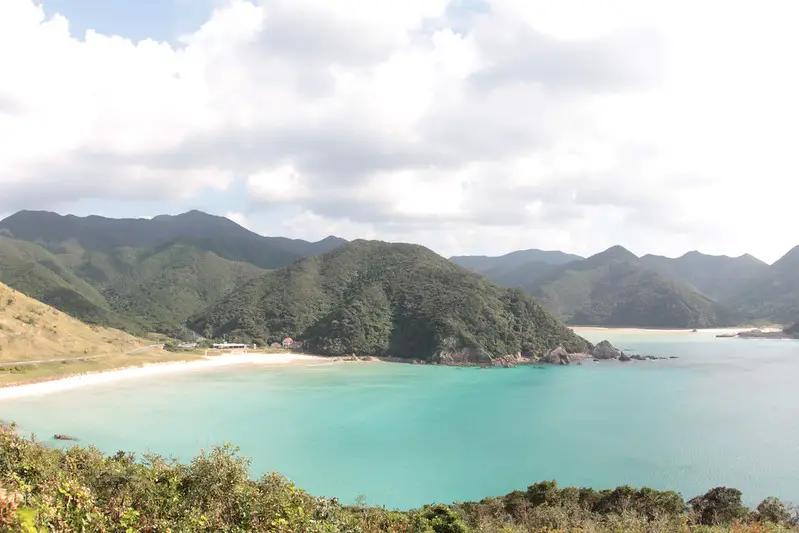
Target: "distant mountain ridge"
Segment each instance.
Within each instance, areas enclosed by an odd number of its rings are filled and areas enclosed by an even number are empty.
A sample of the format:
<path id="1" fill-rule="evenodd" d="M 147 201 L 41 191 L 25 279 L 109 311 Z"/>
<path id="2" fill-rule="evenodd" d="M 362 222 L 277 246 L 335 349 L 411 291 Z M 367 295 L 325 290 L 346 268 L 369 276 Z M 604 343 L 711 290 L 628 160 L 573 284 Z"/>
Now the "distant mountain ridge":
<path id="1" fill-rule="evenodd" d="M 505 268 L 511 268 L 518 267 L 530 262 L 537 262 L 556 265 L 583 258 L 580 256 L 559 251 L 551 251 L 535 249 L 528 249 L 511 252 L 500 256 L 469 255 L 455 256 L 450 257 L 450 260 L 463 267 L 475 271 L 480 272 L 493 269 L 501 266 Z"/>
<path id="2" fill-rule="evenodd" d="M 528 290 L 546 308 L 569 323 L 583 325 L 662 328 L 697 328 L 727 325 L 729 320 L 724 310 L 716 303 L 686 283 L 647 267 L 639 258 L 621 246 L 615 246 L 605 251 L 580 261 L 575 261 L 562 266 L 537 280 Z"/>
<path id="3" fill-rule="evenodd" d="M 286 266 L 305 257 L 330 253 L 348 242 L 332 235 L 316 242 L 280 237 L 263 237 L 226 218 L 194 210 L 177 215 L 161 215 L 148 219 L 117 219 L 98 216 L 81 217 L 41 211 L 21 211 L 0 221 L 0 281 L 85 322 L 121 328 L 138 334 L 149 330 L 172 331 L 183 321 L 266 272 Z M 692 251 L 674 259 L 650 254 L 639 258 L 620 245 L 586 258 L 556 250 L 526 249 L 499 256 L 453 256 L 449 260 L 504 287 L 523 289 L 563 320 L 581 324 L 651 327 L 699 327 L 734 324 L 796 323 L 799 311 L 799 246 L 771 266 L 747 254 L 737 257 L 714 256 Z"/>
<path id="4" fill-rule="evenodd" d="M 64 253 L 76 244 L 81 249 L 91 251 L 104 251 L 117 248 L 142 248 L 151 247 L 180 238 L 199 239 L 209 243 L 217 242 L 220 249 L 224 244 L 230 249 L 232 240 L 238 248 L 258 248 L 260 257 L 255 265 L 264 268 L 277 268 L 301 257 L 328 251 L 347 241 L 331 236 L 315 243 L 302 240 L 279 237 L 265 237 L 253 232 L 226 218 L 194 210 L 178 215 L 161 215 L 148 219 L 119 219 L 96 216 L 79 217 L 74 215 L 64 215 L 43 211 L 21 211 L 0 221 L 0 231 L 16 239 L 40 244 L 49 249 Z M 242 260 L 233 252 L 227 252 L 232 253 L 231 260 Z"/>
<path id="5" fill-rule="evenodd" d="M 735 312 L 738 320 L 744 322 L 765 321 L 789 325 L 794 324 L 799 316 L 799 246 L 796 246 L 767 269 L 762 275 L 750 280 L 743 284 L 726 300 L 727 305 Z"/>
<path id="6" fill-rule="evenodd" d="M 22 211 L 0 221 L 0 281 L 88 323 L 108 325 L 139 333 L 148 330 L 169 331 L 190 315 L 215 301 L 245 282 L 269 269 L 281 267 L 305 256 L 329 251 L 347 241 L 333 236 L 314 242 L 278 237 L 263 237 L 226 218 L 193 211 L 174 216 L 162 215 L 149 219 L 115 219 L 95 216 L 81 217 L 38 211 Z"/>
<path id="7" fill-rule="evenodd" d="M 589 303 L 600 296 L 599 287 L 578 289 L 569 287 L 575 279 L 558 279 L 558 289 L 542 287 L 571 270 L 584 270 L 592 263 L 601 263 L 609 259 L 627 260 L 638 265 L 633 268 L 628 264 L 627 271 L 616 267 L 613 275 L 601 285 L 605 299 L 610 289 L 631 291 L 639 283 L 664 290 L 669 285 L 680 294 L 678 308 L 683 309 L 684 316 L 695 316 L 690 320 L 679 320 L 674 323 L 693 324 L 700 328 L 702 324 L 730 324 L 749 325 L 763 323 L 794 325 L 799 314 L 799 245 L 771 266 L 747 253 L 737 257 L 710 255 L 692 251 L 675 258 L 646 254 L 639 259 L 620 245 L 583 260 L 591 262 L 565 270 L 562 265 L 531 262 L 510 268 L 496 267 L 502 264 L 502 257 L 513 257 L 517 252 L 494 258 L 482 256 L 456 256 L 453 260 L 503 286 L 521 288 L 539 298 L 548 309 L 571 322 L 617 322 L 607 317 L 607 310 L 597 315 L 589 310 L 575 311 L 578 302 L 591 307 Z M 641 327 L 659 327 L 653 317 L 645 318 L 641 315 Z M 556 303 L 568 292 L 574 293 L 568 299 L 571 303 L 565 306 Z M 634 283 L 623 280 L 625 276 L 637 279 Z M 642 295 L 638 304 L 647 308 Z M 637 298 L 632 294 L 628 299 L 632 302 Z M 639 294 L 643 295 L 642 286 L 638 286 Z"/>
<path id="8" fill-rule="evenodd" d="M 691 251 L 675 259 L 654 255 L 646 255 L 641 258 L 643 264 L 684 281 L 690 284 L 705 295 L 718 301 L 725 301 L 744 285 L 766 274 L 770 265 L 748 254 L 736 257 L 706 255 L 696 251 Z"/>
<path id="9" fill-rule="evenodd" d="M 461 266 L 484 276 L 498 284 L 508 287 L 523 287 L 532 283 L 539 277 L 549 272 L 556 266 L 576 260 L 583 259 L 580 256 L 559 251 L 551 251 L 535 249 L 529 249 L 512 252 L 501 256 L 452 256 L 450 260 Z"/>

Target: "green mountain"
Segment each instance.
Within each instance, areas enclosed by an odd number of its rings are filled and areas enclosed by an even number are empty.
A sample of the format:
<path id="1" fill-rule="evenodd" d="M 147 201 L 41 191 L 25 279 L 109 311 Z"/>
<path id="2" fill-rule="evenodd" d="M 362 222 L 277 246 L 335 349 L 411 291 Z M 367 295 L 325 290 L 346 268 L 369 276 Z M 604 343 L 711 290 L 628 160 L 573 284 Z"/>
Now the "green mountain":
<path id="1" fill-rule="evenodd" d="M 500 285 L 513 288 L 529 286 L 541 277 L 552 271 L 558 266 L 583 258 L 579 256 L 558 251 L 548 251 L 532 249 L 516 251 L 502 256 L 491 257 L 487 256 L 452 256 L 450 260 L 463 267 L 482 275 Z"/>
<path id="2" fill-rule="evenodd" d="M 694 328 L 715 326 L 727 323 L 729 319 L 716 303 L 690 286 L 646 266 L 632 253 L 620 246 L 615 246 L 607 250 L 583 260 L 575 261 L 559 267 L 536 281 L 533 285 L 525 288 L 548 310 L 569 323 L 585 325 L 644 327 L 655 328 Z"/>
<path id="3" fill-rule="evenodd" d="M 706 255 L 693 250 L 678 258 L 670 258 L 653 255 L 646 255 L 641 258 L 642 264 L 685 282 L 691 285 L 707 296 L 717 301 L 723 301 L 728 299 L 746 284 L 763 276 L 769 268 L 766 263 L 748 254 L 736 257 Z"/>
<path id="4" fill-rule="evenodd" d="M 97 281 L 110 307 L 118 313 L 132 317 L 149 329 L 162 330 L 164 325 L 175 326 L 197 311 L 209 305 L 247 281 L 266 271 L 251 264 L 227 260 L 214 253 L 195 246 L 191 240 L 187 242 L 179 239 L 150 249 L 145 249 L 133 254 L 132 261 L 118 271 L 116 276 L 104 283 Z M 83 264 L 78 271 L 86 272 L 89 264 Z"/>
<path id="5" fill-rule="evenodd" d="M 509 271 L 530 263 L 538 263 L 550 265 L 560 265 L 575 260 L 582 259 L 582 257 L 558 251 L 549 251 L 534 249 L 516 251 L 500 256 L 483 256 L 479 255 L 453 256 L 450 260 L 463 267 L 483 275 L 489 272 Z"/>
<path id="6" fill-rule="evenodd" d="M 114 219 L 92 216 L 88 217 L 64 216 L 47 212 L 22 211 L 0 222 L 0 281 L 88 323 L 112 326 L 139 333 L 143 330 L 170 331 L 192 314 L 208 306 L 238 286 L 272 268 L 281 267 L 303 256 L 328 251 L 346 241 L 333 236 L 316 243 L 279 237 L 262 237 L 225 218 L 194 211 L 175 216 L 158 216 L 151 219 Z"/>
<path id="7" fill-rule="evenodd" d="M 502 288 L 421 246 L 358 240 L 339 247 L 328 253 L 305 258 L 282 269 L 270 272 L 246 284 L 190 320 L 189 327 L 209 337 L 226 336 L 262 342 L 289 336 L 304 341 L 309 349 L 317 353 L 370 355 L 437 360 L 484 361 L 520 352 L 541 355 L 560 345 L 572 351 L 584 351 L 589 345 L 520 291 Z"/>
<path id="8" fill-rule="evenodd" d="M 65 313 L 89 323 L 99 324 L 132 330 L 138 330 L 131 320 L 125 318 L 112 311 L 101 292 L 65 266 L 61 258 L 53 254 L 36 244 L 19 241 L 0 235 L 0 281 L 28 296 L 54 307 Z"/>
<path id="9" fill-rule="evenodd" d="M 79 256 L 72 254 L 55 255 L 37 244 L 0 237 L 0 281 L 26 294 L 88 323 L 120 327 L 130 331 L 156 330 L 161 331 L 174 327 L 193 313 L 207 306 L 240 285 L 266 271 L 251 264 L 227 260 L 181 239 L 144 249 L 123 248 L 104 252 L 86 252 Z"/>
<path id="10" fill-rule="evenodd" d="M 226 218 L 207 214 L 199 211 L 192 211 L 178 215 L 162 215 L 149 219 L 115 219 L 96 216 L 80 217 L 40 211 L 21 211 L 0 222 L 0 232 L 17 239 L 40 244 L 52 252 L 60 254 L 81 253 L 85 251 L 106 251 L 122 248 L 149 248 L 180 238 L 191 239 L 199 248 L 214 252 L 221 257 L 235 261 L 245 261 L 262 268 L 279 268 L 301 257 L 325 252 L 347 241 L 334 237 L 329 237 L 316 243 L 279 237 L 264 237 L 248 230 Z"/>
<path id="11" fill-rule="evenodd" d="M 746 283 L 725 302 L 734 312 L 737 319 L 742 322 L 751 322 L 764 321 L 785 324 L 793 324 L 799 316 L 799 262 L 799 246 L 797 246 L 768 268 L 764 274 Z"/>

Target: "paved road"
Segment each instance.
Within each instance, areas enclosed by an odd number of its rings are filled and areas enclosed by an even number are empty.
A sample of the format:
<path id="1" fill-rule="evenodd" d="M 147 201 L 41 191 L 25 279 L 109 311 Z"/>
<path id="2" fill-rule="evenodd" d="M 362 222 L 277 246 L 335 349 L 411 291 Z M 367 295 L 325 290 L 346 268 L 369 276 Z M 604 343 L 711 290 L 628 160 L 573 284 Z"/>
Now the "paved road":
<path id="1" fill-rule="evenodd" d="M 118 355 L 120 354 L 106 354 L 107 355 L 77 357 L 57 359 L 31 360 L 12 362 L 0 362 L 0 367 L 29 365 L 34 364 L 50 363 L 76 361 L 90 360 L 104 358 Z M 162 347 L 164 344 L 155 344 L 135 349 L 125 353 L 128 354 L 132 354 L 139 353 Z"/>

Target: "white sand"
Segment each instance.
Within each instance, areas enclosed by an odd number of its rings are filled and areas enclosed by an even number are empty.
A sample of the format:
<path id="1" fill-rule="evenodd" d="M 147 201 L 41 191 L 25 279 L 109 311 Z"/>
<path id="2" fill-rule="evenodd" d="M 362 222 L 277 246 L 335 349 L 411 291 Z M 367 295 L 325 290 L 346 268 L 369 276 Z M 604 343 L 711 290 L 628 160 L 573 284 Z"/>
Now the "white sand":
<path id="1" fill-rule="evenodd" d="M 310 355 L 290 353 L 258 353 L 240 354 L 233 353 L 205 357 L 200 360 L 164 363 L 155 363 L 137 367 L 130 367 L 113 370 L 69 376 L 59 379 L 19 385 L 13 385 L 0 388 L 0 400 L 47 394 L 98 384 L 102 384 L 135 378 L 243 364 L 271 365 L 318 364 L 329 363 L 330 359 Z"/>
<path id="2" fill-rule="evenodd" d="M 657 329 L 601 327 L 587 326 L 583 327 L 577 326 L 570 327 L 577 333 L 584 332 L 600 332 L 605 331 L 626 334 L 689 334 L 694 332 L 690 329 Z M 758 328 L 754 327 L 734 327 L 732 328 L 718 328 L 698 329 L 697 333 L 720 334 L 735 334 L 755 329 L 759 329 L 764 332 L 772 332 L 781 331 L 781 328 L 769 327 Z"/>

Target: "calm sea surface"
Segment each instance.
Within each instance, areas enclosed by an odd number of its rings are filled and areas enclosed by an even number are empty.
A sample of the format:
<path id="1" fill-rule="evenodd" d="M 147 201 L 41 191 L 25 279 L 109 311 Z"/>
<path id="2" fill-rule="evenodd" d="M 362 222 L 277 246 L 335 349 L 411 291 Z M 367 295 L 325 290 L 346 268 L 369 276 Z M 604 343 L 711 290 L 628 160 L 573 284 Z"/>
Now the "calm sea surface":
<path id="1" fill-rule="evenodd" d="M 275 469 L 315 495 L 336 496 L 349 503 L 362 494 L 368 502 L 398 508 L 500 495 L 543 479 L 555 479 L 561 484 L 605 488 L 625 484 L 679 490 L 687 499 L 719 484 L 740 488 L 750 505 L 771 494 L 799 504 L 799 341 L 717 339 L 711 334 L 580 332 L 592 341 L 608 337 L 616 346 L 644 354 L 680 357 L 671 361 L 586 363 L 582 366 L 503 369 L 430 367 L 393 364 L 343 364 L 288 368 L 238 367 L 138 379 L 31 398 L 0 401 L 0 419 L 12 420 L 46 441 L 54 432 L 72 434 L 110 454 L 118 450 L 151 451 L 186 459 L 215 443 L 231 442 L 252 458 L 253 475 Z"/>

